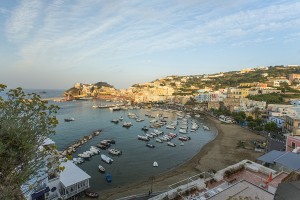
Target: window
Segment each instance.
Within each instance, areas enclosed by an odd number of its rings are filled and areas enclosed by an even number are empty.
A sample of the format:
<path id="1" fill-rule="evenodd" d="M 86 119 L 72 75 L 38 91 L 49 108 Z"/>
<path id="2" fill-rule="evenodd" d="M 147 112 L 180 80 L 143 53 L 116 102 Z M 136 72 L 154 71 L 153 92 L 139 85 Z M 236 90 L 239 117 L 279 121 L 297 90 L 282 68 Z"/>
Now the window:
<path id="1" fill-rule="evenodd" d="M 291 142 L 292 149 L 295 149 L 296 148 L 296 144 L 293 142 Z"/>

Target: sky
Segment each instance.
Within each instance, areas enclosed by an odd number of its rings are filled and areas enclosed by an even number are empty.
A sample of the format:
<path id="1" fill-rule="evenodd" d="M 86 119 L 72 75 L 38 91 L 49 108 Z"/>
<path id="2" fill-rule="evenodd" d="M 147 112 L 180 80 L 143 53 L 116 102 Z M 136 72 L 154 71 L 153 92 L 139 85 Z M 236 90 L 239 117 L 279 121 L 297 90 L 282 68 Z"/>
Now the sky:
<path id="1" fill-rule="evenodd" d="M 240 70 L 248 67 L 300 64 L 300 2 L 296 0 L 166 0 L 122 0 L 116 1 L 104 0 L 0 0 L 0 82 L 11 88 L 18 87 L 37 89 L 66 89 L 72 87 L 76 82 L 91 83 L 103 81 L 113 85 L 117 88 L 127 88 L 136 83 L 143 83 L 170 75 L 195 75 Z"/>

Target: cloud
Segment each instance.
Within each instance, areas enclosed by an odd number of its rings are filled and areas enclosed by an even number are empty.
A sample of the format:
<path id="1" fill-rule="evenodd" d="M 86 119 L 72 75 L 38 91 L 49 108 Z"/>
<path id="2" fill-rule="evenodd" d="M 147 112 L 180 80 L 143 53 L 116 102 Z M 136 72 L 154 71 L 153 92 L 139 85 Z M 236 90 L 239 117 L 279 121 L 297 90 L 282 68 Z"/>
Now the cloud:
<path id="1" fill-rule="evenodd" d="M 180 50 L 213 44 L 229 43 L 233 45 L 249 45 L 249 41 L 259 43 L 273 39 L 277 39 L 277 34 L 300 26 L 300 12 L 290 12 L 294 10 L 300 10 L 300 4 L 296 1 L 275 1 L 272 5 L 264 4 L 257 0 L 245 1 L 230 1 L 226 3 L 219 1 L 198 1 L 194 0 L 184 1 L 141 1 L 137 0 L 116 2 L 99 0 L 80 1 L 62 0 L 49 1 L 25 0 L 13 10 L 6 26 L 7 39 L 18 44 L 18 52 L 20 65 L 24 63 L 34 63 L 37 67 L 41 63 L 61 70 L 98 62 L 99 64 L 109 62 L 116 63 L 127 58 L 173 50 Z"/>
<path id="2" fill-rule="evenodd" d="M 21 2 L 21 3 L 16 9 L 12 11 L 11 16 L 11 17 L 8 22 L 6 27 L 7 37 L 11 40 L 21 41 L 22 40 L 27 38 L 29 33 L 33 29 L 37 19 L 40 13 L 42 5 L 41 1 L 37 0 L 25 0 Z"/>

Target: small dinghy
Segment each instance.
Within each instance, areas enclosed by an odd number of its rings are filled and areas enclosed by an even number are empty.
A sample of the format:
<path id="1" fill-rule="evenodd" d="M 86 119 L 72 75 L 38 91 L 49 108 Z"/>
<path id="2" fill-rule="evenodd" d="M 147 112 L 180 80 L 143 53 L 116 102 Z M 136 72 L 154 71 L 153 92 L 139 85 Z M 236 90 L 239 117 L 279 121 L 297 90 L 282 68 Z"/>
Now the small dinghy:
<path id="1" fill-rule="evenodd" d="M 98 167 L 99 171 L 103 173 L 104 171 L 105 173 L 105 168 L 103 166 L 99 165 Z"/>
<path id="2" fill-rule="evenodd" d="M 112 177 L 110 173 L 106 173 L 105 176 L 106 181 L 109 183 L 113 182 L 112 181 Z"/>
<path id="3" fill-rule="evenodd" d="M 155 160 L 153 163 L 153 167 L 158 167 L 158 164 Z"/>

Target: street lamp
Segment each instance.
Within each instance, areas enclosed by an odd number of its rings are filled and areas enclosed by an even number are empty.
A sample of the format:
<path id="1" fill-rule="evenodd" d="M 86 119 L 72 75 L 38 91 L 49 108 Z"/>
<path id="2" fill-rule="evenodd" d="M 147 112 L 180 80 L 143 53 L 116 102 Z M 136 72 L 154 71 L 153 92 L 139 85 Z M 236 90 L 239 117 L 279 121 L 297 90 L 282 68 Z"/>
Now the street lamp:
<path id="1" fill-rule="evenodd" d="M 155 179 L 155 176 L 150 176 L 149 179 L 151 182 L 151 189 L 150 187 L 149 196 L 152 192 L 152 189 L 153 183 Z"/>

